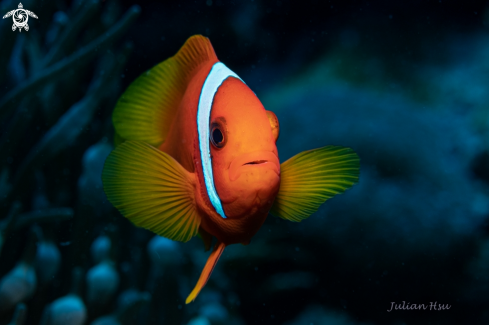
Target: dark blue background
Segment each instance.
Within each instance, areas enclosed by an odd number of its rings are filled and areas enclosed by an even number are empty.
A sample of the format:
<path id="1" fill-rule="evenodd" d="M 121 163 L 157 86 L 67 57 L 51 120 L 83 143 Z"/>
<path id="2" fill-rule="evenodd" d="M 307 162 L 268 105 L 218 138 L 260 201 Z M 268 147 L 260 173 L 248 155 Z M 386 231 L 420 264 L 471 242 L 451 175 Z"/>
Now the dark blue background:
<path id="1" fill-rule="evenodd" d="M 121 279 L 115 292 L 97 308 L 88 297 L 88 283 L 83 284 L 80 293 L 87 305 L 89 322 L 125 306 L 120 294 L 129 289 L 151 292 L 152 300 L 125 318 L 125 324 L 222 324 L 486 324 L 489 283 L 489 3 L 482 1 L 196 1 L 163 2 L 140 1 L 141 14 L 116 41 L 97 51 L 89 61 L 66 67 L 60 77 L 47 79 L 44 84 L 12 102 L 13 109 L 0 118 L 0 172 L 5 169 L 11 192 L 0 181 L 2 221 L 15 201 L 22 202 L 22 213 L 57 207 L 72 208 L 69 220 L 51 219 L 37 223 L 45 237 L 50 239 L 61 253 L 60 267 L 52 280 L 37 284 L 35 293 L 23 300 L 27 306 L 27 324 L 37 324 L 46 305 L 69 292 L 72 268 L 79 266 L 84 274 L 98 263 L 90 252 L 92 241 L 102 234 L 111 238 L 110 260 Z M 219 59 L 238 74 L 280 120 L 281 133 L 277 144 L 281 162 L 302 151 L 331 144 L 352 147 L 361 158 L 360 182 L 349 191 L 325 203 L 316 214 L 298 224 L 270 217 L 248 246 L 235 245 L 227 248 L 207 285 L 194 303 L 185 306 L 184 300 L 196 281 L 207 257 L 199 238 L 182 245 L 162 241 L 156 250 L 149 244 L 154 235 L 130 224 L 107 202 L 101 188 L 100 175 L 105 158 L 112 148 L 113 129 L 109 118 L 118 97 L 137 76 L 175 53 L 190 35 L 202 34 L 210 38 Z M 44 57 L 75 20 L 77 3 L 25 1 L 24 7 L 37 13 L 39 20 L 29 19 L 30 32 L 11 32 L 11 20 L 0 22 L 0 100 L 45 70 L 32 59 L 33 51 Z M 59 62 L 87 45 L 117 23 L 133 2 L 105 0 L 64 47 Z M 28 255 L 33 223 L 10 230 L 0 255 L 0 276 L 5 277 L 18 261 Z M 90 89 L 100 89 L 101 96 L 79 134 L 70 139 L 68 133 L 79 126 L 59 118 L 90 94 Z M 390 310 L 391 302 L 417 304 L 441 303 L 451 305 L 449 311 Z M 70 142 L 50 141 L 39 158 L 33 153 L 56 126 L 65 126 L 58 139 L 69 138 Z M 0 324 L 6 324 L 13 316 L 13 307 L 0 314 Z M 39 279 L 45 271 L 40 261 L 33 266 Z M 152 259 L 156 251 L 167 254 L 165 262 Z M 39 248 L 43 239 L 37 238 L 37 260 L 43 261 Z M 22 167 L 30 156 L 37 157 L 24 171 Z M 97 85 L 92 81 L 105 75 L 104 83 Z M 18 135 L 8 125 L 20 125 Z"/>

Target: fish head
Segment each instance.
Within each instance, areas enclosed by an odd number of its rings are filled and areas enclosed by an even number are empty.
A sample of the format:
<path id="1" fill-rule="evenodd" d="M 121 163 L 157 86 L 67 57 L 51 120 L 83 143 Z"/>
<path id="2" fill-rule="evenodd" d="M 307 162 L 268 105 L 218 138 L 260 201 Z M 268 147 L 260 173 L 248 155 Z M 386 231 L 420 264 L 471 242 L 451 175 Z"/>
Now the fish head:
<path id="1" fill-rule="evenodd" d="M 280 166 L 276 144 L 278 133 L 278 121 L 274 113 L 266 111 L 259 99 L 247 85 L 237 78 L 229 77 L 220 86 L 214 98 L 210 119 L 209 138 L 215 187 L 221 201 L 226 216 L 230 218 L 251 218 L 255 215 L 266 216 L 278 192 L 280 183 Z"/>

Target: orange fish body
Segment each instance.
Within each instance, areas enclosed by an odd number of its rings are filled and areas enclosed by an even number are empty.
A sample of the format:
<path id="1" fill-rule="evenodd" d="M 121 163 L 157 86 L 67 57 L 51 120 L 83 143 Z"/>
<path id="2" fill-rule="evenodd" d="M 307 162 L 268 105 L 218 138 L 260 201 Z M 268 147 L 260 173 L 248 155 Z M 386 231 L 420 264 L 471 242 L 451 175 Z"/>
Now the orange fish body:
<path id="1" fill-rule="evenodd" d="M 131 84 L 119 100 L 113 114 L 117 147 L 106 160 L 102 177 L 105 191 L 109 200 L 122 214 L 136 225 L 173 240 L 186 241 L 199 234 L 208 250 L 213 236 L 218 240 L 194 289 L 187 299 L 187 303 L 194 300 L 209 278 L 226 245 L 238 243 L 247 244 L 261 227 L 269 212 L 284 219 L 298 222 L 308 217 L 327 199 L 346 190 L 359 179 L 359 157 L 349 148 L 329 146 L 300 153 L 280 165 L 276 144 L 280 132 L 276 114 L 266 110 L 251 89 L 233 72 L 218 60 L 208 39 L 201 36 L 192 36 L 175 56 L 161 63 L 142 75 Z"/>
<path id="2" fill-rule="evenodd" d="M 217 58 L 202 66 L 195 74 L 189 84 L 168 135 L 167 140 L 158 148 L 169 154 L 190 172 L 195 172 L 197 176 L 196 202 L 201 220 L 200 228 L 227 245 L 237 243 L 248 243 L 264 222 L 272 205 L 279 188 L 280 178 L 280 167 L 277 150 L 267 114 L 263 106 L 254 93 L 240 80 L 231 77 L 224 81 L 215 95 L 209 124 L 221 123 L 225 129 L 226 144 L 221 148 L 211 147 L 212 165 L 214 172 L 214 182 L 227 218 L 223 218 L 215 211 L 208 197 L 202 170 L 195 166 L 202 166 L 196 120 L 199 99 L 203 84 L 213 65 L 217 62 Z M 244 165 L 259 161 L 263 162 Z"/>

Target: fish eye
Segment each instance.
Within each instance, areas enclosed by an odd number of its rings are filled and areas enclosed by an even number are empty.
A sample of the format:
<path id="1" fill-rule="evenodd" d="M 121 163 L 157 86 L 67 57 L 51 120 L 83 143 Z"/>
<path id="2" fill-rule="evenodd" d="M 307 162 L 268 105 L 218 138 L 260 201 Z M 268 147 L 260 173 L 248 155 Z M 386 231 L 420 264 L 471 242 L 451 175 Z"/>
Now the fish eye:
<path id="1" fill-rule="evenodd" d="M 225 134 L 226 134 L 224 126 L 222 122 L 220 121 L 216 121 L 211 124 L 210 131 L 210 140 L 213 145 L 214 146 L 219 149 L 223 147 L 226 143 L 226 138 Z"/>
<path id="2" fill-rule="evenodd" d="M 212 143 L 217 147 L 222 147 L 224 139 L 224 137 L 221 130 L 220 131 L 219 127 L 214 127 L 212 130 L 211 139 Z"/>

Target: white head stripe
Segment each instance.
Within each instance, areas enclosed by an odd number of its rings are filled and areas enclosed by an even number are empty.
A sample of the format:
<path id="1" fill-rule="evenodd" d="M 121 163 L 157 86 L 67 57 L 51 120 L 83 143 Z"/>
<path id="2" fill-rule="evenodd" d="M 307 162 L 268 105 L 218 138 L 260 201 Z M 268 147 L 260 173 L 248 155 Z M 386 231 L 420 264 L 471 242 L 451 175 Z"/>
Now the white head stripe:
<path id="1" fill-rule="evenodd" d="M 218 61 L 212 68 L 203 85 L 199 99 L 197 117 L 197 124 L 199 140 L 199 145 L 204 179 L 208 195 L 213 206 L 219 215 L 226 218 L 222 205 L 214 184 L 212 164 L 210 153 L 209 137 L 210 117 L 214 97 L 218 89 L 225 80 L 229 77 L 233 77 L 243 81 L 239 77 L 222 63 Z"/>

